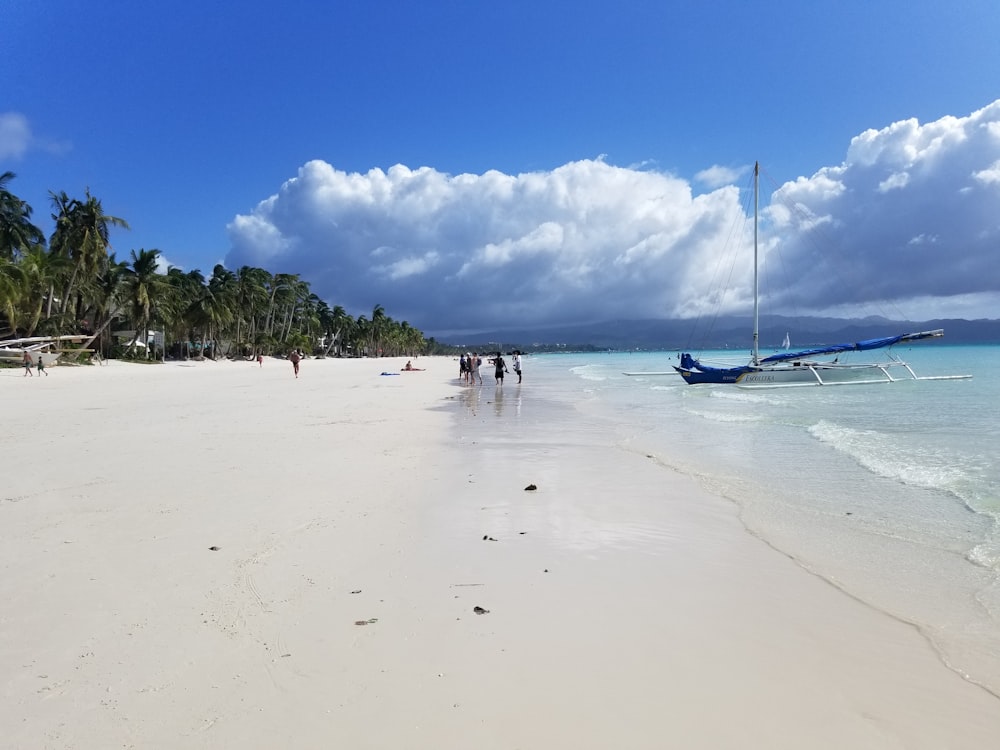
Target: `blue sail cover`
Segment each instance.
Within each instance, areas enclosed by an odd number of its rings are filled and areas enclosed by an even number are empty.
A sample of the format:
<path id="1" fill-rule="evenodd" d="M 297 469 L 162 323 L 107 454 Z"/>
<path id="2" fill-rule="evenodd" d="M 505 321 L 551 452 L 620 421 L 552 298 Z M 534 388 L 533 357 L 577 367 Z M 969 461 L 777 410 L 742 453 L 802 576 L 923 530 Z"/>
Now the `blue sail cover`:
<path id="1" fill-rule="evenodd" d="M 734 367 L 724 368 L 708 366 L 696 360 L 688 353 L 681 354 L 681 362 L 680 367 L 684 369 L 697 369 L 706 372 L 728 372 L 734 370 L 746 370 L 746 366 L 740 367 Z"/>
<path id="2" fill-rule="evenodd" d="M 761 364 L 782 362 L 850 351 L 863 351 L 874 350 L 889 347 L 896 344 L 930 338 L 943 336 L 943 328 L 930 331 L 912 333 L 866 340 L 853 343 L 841 344 L 792 352 L 782 352 L 760 359 Z"/>
<path id="3" fill-rule="evenodd" d="M 688 353 L 682 353 L 679 367 L 675 365 L 675 370 L 690 384 L 728 384 L 735 383 L 739 376 L 753 369 L 749 366 L 741 366 L 726 368 L 714 367 L 702 364 Z"/>

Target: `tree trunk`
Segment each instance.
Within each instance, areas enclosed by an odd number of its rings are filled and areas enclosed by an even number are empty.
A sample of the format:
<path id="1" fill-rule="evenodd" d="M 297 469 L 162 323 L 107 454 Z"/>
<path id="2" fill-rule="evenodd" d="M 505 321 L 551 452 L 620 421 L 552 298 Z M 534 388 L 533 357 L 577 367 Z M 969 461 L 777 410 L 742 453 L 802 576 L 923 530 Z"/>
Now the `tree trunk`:
<path id="1" fill-rule="evenodd" d="M 339 328 L 336 333 L 333 334 L 332 340 L 330 344 L 326 349 L 323 356 L 329 356 L 331 351 L 337 343 L 339 339 L 341 332 Z"/>
<path id="2" fill-rule="evenodd" d="M 90 338 L 86 340 L 82 348 L 89 348 L 92 344 L 111 324 L 113 317 L 109 315 L 108 319 L 100 327 Z"/>

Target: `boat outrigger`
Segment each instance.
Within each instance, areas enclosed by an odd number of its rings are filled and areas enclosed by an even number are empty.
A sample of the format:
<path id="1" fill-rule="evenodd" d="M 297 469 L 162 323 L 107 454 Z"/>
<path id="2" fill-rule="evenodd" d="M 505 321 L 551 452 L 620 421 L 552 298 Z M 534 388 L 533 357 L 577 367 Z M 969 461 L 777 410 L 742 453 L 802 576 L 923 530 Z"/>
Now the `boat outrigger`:
<path id="1" fill-rule="evenodd" d="M 904 380 L 967 379 L 970 375 L 953 375 L 918 377 L 909 365 L 890 354 L 884 361 L 857 363 L 839 362 L 840 354 L 883 349 L 887 351 L 896 344 L 907 343 L 944 336 L 943 329 L 904 334 L 796 351 L 784 351 L 765 357 L 760 357 L 759 346 L 758 252 L 759 163 L 754 166 L 754 258 L 752 354 L 748 364 L 735 366 L 714 366 L 701 362 L 688 353 L 680 354 L 680 364 L 673 368 L 690 384 L 731 384 L 745 388 L 764 388 L 801 386 L 888 383 Z M 834 359 L 814 359 L 826 356 Z"/>
<path id="2" fill-rule="evenodd" d="M 24 338 L 0 340 L 0 361 L 20 365 L 26 352 L 30 355 L 33 361 L 37 362 L 37 358 L 40 357 L 44 366 L 48 367 L 57 363 L 63 351 L 59 346 L 65 343 L 86 341 L 89 337 L 84 335 L 66 335 L 62 336 L 41 336 Z"/>
<path id="3" fill-rule="evenodd" d="M 681 355 L 681 365 L 674 368 L 689 384 L 720 383 L 734 384 L 740 387 L 753 388 L 811 385 L 871 384 L 894 382 L 901 379 L 922 380 L 951 379 L 966 379 L 969 375 L 917 376 L 907 363 L 892 356 L 881 362 L 843 363 L 838 361 L 840 353 L 888 348 L 896 344 L 943 336 L 943 328 L 930 331 L 906 334 L 793 352 L 783 352 L 758 359 L 756 364 L 725 368 L 706 366 L 686 353 Z M 830 354 L 839 355 L 831 361 L 812 358 Z"/>

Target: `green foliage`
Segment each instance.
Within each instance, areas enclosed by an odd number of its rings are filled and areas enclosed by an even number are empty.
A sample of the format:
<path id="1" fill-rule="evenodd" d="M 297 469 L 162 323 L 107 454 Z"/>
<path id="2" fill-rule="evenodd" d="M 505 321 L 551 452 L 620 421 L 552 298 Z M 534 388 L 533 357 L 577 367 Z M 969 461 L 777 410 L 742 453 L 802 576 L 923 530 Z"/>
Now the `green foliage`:
<path id="1" fill-rule="evenodd" d="M 30 222 L 32 207 L 21 200 L 7 189 L 7 184 L 17 176 L 10 171 L 0 174 L 0 259 L 12 260 L 22 253 L 37 245 L 44 245 L 45 239 L 41 230 Z"/>
<path id="2" fill-rule="evenodd" d="M 295 348 L 318 356 L 413 356 L 428 353 L 429 346 L 420 330 L 390 317 L 381 304 L 375 304 L 370 318 L 350 316 L 339 304 L 332 307 L 312 293 L 308 283 L 294 274 L 273 274 L 264 269 L 245 266 L 234 271 L 217 264 L 207 281 L 199 269 L 186 272 L 172 267 L 161 273 L 159 249 L 131 251 L 129 262 L 118 262 L 110 245 L 112 228 L 129 229 L 126 220 L 106 214 L 100 201 L 86 190 L 83 201 L 50 191 L 55 228 L 46 247 L 44 234 L 30 223 L 31 208 L 6 189 L 14 174 L 0 174 L 0 337 L 89 333 L 93 344 L 107 356 L 146 361 L 160 358 L 160 353 L 143 348 L 150 331 L 164 331 L 168 356 L 190 358 L 281 354 Z M 129 341 L 114 340 L 110 332 L 121 329 L 133 331 Z"/>

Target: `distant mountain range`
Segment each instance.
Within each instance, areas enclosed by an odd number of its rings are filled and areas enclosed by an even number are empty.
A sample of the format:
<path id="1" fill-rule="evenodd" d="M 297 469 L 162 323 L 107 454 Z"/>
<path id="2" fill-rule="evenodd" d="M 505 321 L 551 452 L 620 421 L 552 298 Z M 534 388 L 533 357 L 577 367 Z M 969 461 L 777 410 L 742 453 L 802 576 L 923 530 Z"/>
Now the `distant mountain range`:
<path id="1" fill-rule="evenodd" d="M 471 333 L 434 335 L 439 342 L 488 350 L 496 348 L 524 350 L 579 347 L 622 350 L 636 349 L 677 351 L 731 348 L 748 351 L 751 346 L 752 319 L 748 316 L 726 316 L 710 321 L 644 319 L 608 321 L 586 324 L 526 329 L 507 329 Z M 759 346 L 762 351 L 780 349 L 787 333 L 792 348 L 856 341 L 885 336 L 943 328 L 945 333 L 943 341 L 953 344 L 1000 344 L 1000 320 L 943 319 L 924 321 L 895 321 L 880 317 L 848 319 L 818 317 L 794 318 L 779 316 L 761 316 Z"/>

